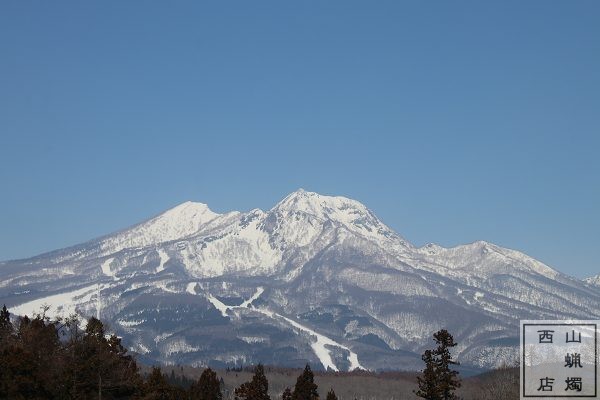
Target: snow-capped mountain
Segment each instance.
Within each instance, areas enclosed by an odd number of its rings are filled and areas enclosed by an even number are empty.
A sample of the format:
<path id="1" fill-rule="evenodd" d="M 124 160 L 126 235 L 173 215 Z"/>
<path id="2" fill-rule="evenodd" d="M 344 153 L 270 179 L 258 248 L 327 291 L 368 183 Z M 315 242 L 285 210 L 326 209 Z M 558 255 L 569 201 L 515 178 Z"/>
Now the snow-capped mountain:
<path id="1" fill-rule="evenodd" d="M 519 319 L 600 319 L 600 293 L 591 281 L 584 282 L 565 275 L 524 254 L 482 241 L 447 249 L 434 244 L 416 248 L 384 224 L 361 203 L 342 197 L 330 197 L 300 190 L 287 196 L 268 211 L 213 213 L 206 204 L 186 202 L 136 226 L 82 244 L 27 259 L 0 263 L 0 301 L 16 314 L 31 314 L 45 304 L 53 305 L 53 314 L 95 315 L 108 322 L 111 328 L 124 338 L 125 344 L 149 361 L 218 366 L 260 363 L 300 366 L 307 362 L 333 369 L 415 369 L 421 367 L 420 353 L 431 344 L 431 333 L 446 327 L 458 340 L 457 356 L 465 366 L 489 367 L 513 360 L 518 344 Z"/>

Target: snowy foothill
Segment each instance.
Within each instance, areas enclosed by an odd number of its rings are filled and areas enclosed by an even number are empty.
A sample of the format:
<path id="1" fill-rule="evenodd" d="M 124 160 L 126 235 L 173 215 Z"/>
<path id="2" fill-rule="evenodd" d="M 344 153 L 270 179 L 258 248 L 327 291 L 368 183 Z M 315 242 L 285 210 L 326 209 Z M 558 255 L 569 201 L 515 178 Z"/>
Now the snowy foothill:
<path id="1" fill-rule="evenodd" d="M 263 308 L 254 309 L 274 319 L 281 319 L 294 328 L 308 334 L 315 339 L 310 345 L 316 355 L 324 368 L 339 371 L 332 357 L 331 351 L 326 347 L 330 346 L 340 348 L 349 352 L 348 360 L 350 364 L 350 370 L 361 369 L 366 369 L 359 363 L 357 354 L 353 352 L 347 347 L 287 317 Z M 207 294 L 207 298 L 220 313 L 223 317 L 227 317 L 230 310 L 250 308 L 250 305 L 262 295 L 264 291 L 264 287 L 259 287 L 253 295 L 248 299 L 244 301 L 238 306 L 228 306 L 214 296 Z"/>
<path id="2" fill-rule="evenodd" d="M 295 328 L 317 339 L 310 343 L 311 347 L 325 369 L 330 369 L 334 371 L 339 371 L 332 357 L 331 351 L 326 346 L 338 347 L 349 352 L 348 360 L 350 363 L 349 371 L 360 369 L 367 370 L 359 363 L 357 354 L 352 351 L 347 347 L 323 335 L 318 333 L 311 329 L 289 318 L 266 309 L 257 309 L 262 313 L 270 317 L 275 319 L 279 318 L 284 320 Z"/>
<path id="3" fill-rule="evenodd" d="M 89 302 L 98 291 L 98 286 L 95 284 L 71 291 L 56 294 L 44 297 L 11 307 L 11 313 L 15 315 L 27 315 L 31 316 L 39 312 L 46 306 L 50 307 L 46 312 L 46 316 L 52 319 L 60 317 L 67 317 L 76 313 L 76 306 L 85 303 Z"/>

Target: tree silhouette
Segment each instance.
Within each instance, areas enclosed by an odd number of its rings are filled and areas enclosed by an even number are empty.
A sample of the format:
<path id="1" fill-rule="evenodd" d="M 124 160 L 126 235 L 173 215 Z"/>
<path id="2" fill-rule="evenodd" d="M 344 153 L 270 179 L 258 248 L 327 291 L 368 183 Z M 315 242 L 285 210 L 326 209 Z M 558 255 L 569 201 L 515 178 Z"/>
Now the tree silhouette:
<path id="1" fill-rule="evenodd" d="M 314 400 L 319 398 L 317 390 L 318 386 L 314 382 L 314 375 L 311 369 L 309 364 L 307 364 L 302 374 L 298 378 L 292 394 L 292 400 Z"/>
<path id="2" fill-rule="evenodd" d="M 425 363 L 425 368 L 422 372 L 422 376 L 417 377 L 419 388 L 420 389 L 414 393 L 419 397 L 430 400 L 437 400 L 441 399 L 437 382 L 436 367 L 432 350 L 426 350 L 422 356 L 422 359 Z"/>
<path id="3" fill-rule="evenodd" d="M 456 346 L 452 336 L 447 330 L 443 329 L 433 335 L 435 343 L 439 346 L 432 350 L 426 350 L 422 356 L 422 359 L 425 363 L 425 368 L 422 372 L 422 376 L 417 377 L 419 389 L 414 392 L 417 396 L 429 400 L 449 400 L 458 399 L 454 391 L 461 386 L 457 371 L 451 369 L 451 365 L 458 365 L 458 362 L 454 361 L 450 352 L 450 348 Z"/>
<path id="4" fill-rule="evenodd" d="M 264 373 L 264 367 L 259 363 L 250 382 L 244 382 L 241 386 L 235 389 L 235 400 L 270 400 L 268 393 L 268 381 Z"/>
<path id="5" fill-rule="evenodd" d="M 190 400 L 222 400 L 221 385 L 219 380 L 215 372 L 211 368 L 207 368 L 202 373 L 197 382 L 194 382 L 190 388 Z"/>
<path id="6" fill-rule="evenodd" d="M 113 335 L 107 338 L 103 323 L 96 318 L 92 317 L 88 321 L 84 335 L 75 337 L 70 341 L 69 364 L 70 375 L 72 379 L 72 392 L 84 397 L 103 398 L 118 398 L 132 395 L 137 392 L 141 383 L 138 371 L 137 365 L 132 357 L 126 354 L 127 350 L 122 346 L 120 338 Z"/>
<path id="7" fill-rule="evenodd" d="M 292 400 L 292 393 L 289 387 L 288 388 L 287 386 L 282 395 L 282 400 Z"/>
<path id="8" fill-rule="evenodd" d="M 336 395 L 333 389 L 331 388 L 328 392 L 326 398 L 326 400 L 338 400 Z"/>
<path id="9" fill-rule="evenodd" d="M 4 306 L 0 312 L 0 399 L 22 400 L 63 399 L 125 399 L 164 400 L 187 399 L 187 394 L 183 389 L 172 386 L 161 373 L 159 368 L 154 369 L 145 382 L 140 374 L 136 363 L 121 343 L 121 339 L 114 335 L 107 335 L 103 322 L 93 317 L 88 320 L 85 330 L 81 330 L 77 316 L 52 321 L 46 315 L 47 307 L 42 307 L 42 312 L 31 317 L 23 316 L 13 326 L 8 310 Z"/>
<path id="10" fill-rule="evenodd" d="M 43 314 L 39 314 L 32 318 L 24 317 L 19 320 L 12 348 L 9 352 L 9 361 L 12 365 L 18 387 L 28 393 L 25 398 L 51 398 L 55 396 L 58 389 L 56 383 L 59 379 L 59 370 L 55 368 L 50 368 L 61 356 L 61 345 L 55 324 L 48 321 Z M 28 375 L 18 373 L 18 368 L 25 368 L 29 371 Z M 27 389 L 27 383 L 31 378 L 35 383 Z"/>
<path id="11" fill-rule="evenodd" d="M 0 313 L 0 347 L 6 342 L 13 332 L 13 328 L 12 324 L 10 320 L 10 314 L 5 305 L 4 305 Z"/>
<path id="12" fill-rule="evenodd" d="M 147 378 L 143 390 L 143 395 L 140 399 L 147 400 L 177 400 L 185 398 L 185 394 L 183 390 L 172 387 L 167 381 L 166 377 L 162 373 L 161 369 L 158 367 L 154 367 Z"/>

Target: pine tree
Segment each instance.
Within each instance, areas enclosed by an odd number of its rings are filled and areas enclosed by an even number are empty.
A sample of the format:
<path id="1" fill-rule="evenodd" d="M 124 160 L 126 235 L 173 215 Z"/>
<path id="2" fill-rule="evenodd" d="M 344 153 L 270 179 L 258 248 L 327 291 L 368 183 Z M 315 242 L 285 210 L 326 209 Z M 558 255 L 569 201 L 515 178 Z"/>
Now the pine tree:
<path id="1" fill-rule="evenodd" d="M 298 378 L 292 394 L 292 400 L 315 400 L 319 398 L 317 390 L 318 386 L 314 382 L 314 375 L 309 365 L 307 364 L 302 374 Z"/>
<path id="2" fill-rule="evenodd" d="M 327 394 L 326 399 L 327 400 L 338 400 L 336 395 L 332 387 Z"/>
<path id="3" fill-rule="evenodd" d="M 443 329 L 434 334 L 434 340 L 438 346 L 433 350 L 426 350 L 422 356 L 425 366 L 421 376 L 417 378 L 419 389 L 414 393 L 419 397 L 429 400 L 451 400 L 458 399 L 454 391 L 461 386 L 457 371 L 451 369 L 451 365 L 458 365 L 458 362 L 454 361 L 450 352 L 450 348 L 456 346 L 452 336 L 447 330 Z"/>
<path id="4" fill-rule="evenodd" d="M 264 373 L 264 367 L 258 363 L 251 381 L 243 383 L 241 386 L 235 389 L 235 400 L 270 400 L 268 393 L 268 381 Z"/>
<path id="5" fill-rule="evenodd" d="M 5 348 L 9 343 L 12 338 L 14 332 L 13 326 L 10 320 L 10 314 L 5 305 L 4 305 L 0 313 L 0 349 Z"/>
<path id="6" fill-rule="evenodd" d="M 417 379 L 419 390 L 415 392 L 416 396 L 429 400 L 437 400 L 441 399 L 437 382 L 436 367 L 432 350 L 426 350 L 422 356 L 422 359 L 425 363 L 425 368 L 422 372 L 422 376 L 418 376 Z"/>
<path id="7" fill-rule="evenodd" d="M 222 400 L 221 386 L 216 374 L 211 368 L 207 368 L 202 373 L 198 381 L 193 384 L 190 389 L 190 400 Z"/>
<path id="8" fill-rule="evenodd" d="M 172 387 L 168 383 L 160 368 L 158 367 L 153 367 L 152 371 L 147 378 L 144 387 L 144 394 L 141 398 L 145 400 L 166 400 L 177 399 L 176 395 Z"/>
<path id="9" fill-rule="evenodd" d="M 0 351 L 0 399 L 36 399 L 43 398 L 44 394 L 43 386 L 37 381 L 36 377 L 38 373 L 35 362 L 30 353 L 19 346 L 10 346 Z"/>
<path id="10" fill-rule="evenodd" d="M 10 313 L 7 309 L 5 304 L 3 307 L 1 311 L 0 309 L 0 332 L 2 332 L 12 330 L 12 325 L 10 319 Z"/>
<path id="11" fill-rule="evenodd" d="M 287 386 L 282 395 L 282 400 L 292 400 L 292 393 L 289 387 L 288 388 Z"/>
<path id="12" fill-rule="evenodd" d="M 97 340 L 101 340 L 105 338 L 105 330 L 103 324 L 100 320 L 95 317 L 91 317 L 88 321 L 85 331 L 88 338 Z"/>
<path id="13" fill-rule="evenodd" d="M 27 367 L 31 374 L 28 378 L 34 379 L 35 385 L 30 390 L 27 398 L 53 398 L 56 387 L 56 381 L 58 378 L 58 369 L 54 368 L 50 368 L 60 357 L 61 345 L 55 324 L 51 323 L 42 315 L 38 314 L 33 318 L 24 317 L 20 319 L 16 337 L 16 346 L 22 350 L 22 359 L 20 362 L 27 363 Z"/>
<path id="14" fill-rule="evenodd" d="M 78 345 L 79 351 L 77 355 L 79 367 L 78 374 L 83 382 L 80 391 L 89 395 L 95 394 L 96 398 L 126 396 L 134 393 L 136 389 L 137 366 L 132 357 L 127 355 L 127 350 L 121 344 L 121 339 L 114 335 L 107 338 L 103 323 L 98 319 L 93 317 L 88 320 L 84 336 Z"/>
<path id="15" fill-rule="evenodd" d="M 453 392 L 462 385 L 458 376 L 458 371 L 452 370 L 451 365 L 458 365 L 459 363 L 453 360 L 450 351 L 451 348 L 457 345 L 452 336 L 447 330 L 443 329 L 434 334 L 434 339 L 438 345 L 438 346 L 434 353 L 438 356 L 438 373 L 441 391 L 442 395 L 442 399 L 447 400 L 457 399 L 458 398 Z"/>
<path id="16" fill-rule="evenodd" d="M 138 395 L 142 387 L 142 381 L 134 359 L 128 355 L 119 338 L 115 336 L 107 337 L 102 323 L 94 317 L 90 319 L 85 331 L 81 331 L 78 320 L 74 318 L 60 319 L 52 322 L 46 315 L 47 308 L 32 318 L 25 316 L 19 319 L 16 327 L 8 326 L 10 315 L 5 308 L 0 311 L 0 325 L 10 330 L 9 341 L 1 342 L 0 351 L 0 399 L 123 399 Z M 177 394 L 166 399 L 178 399 L 185 398 L 184 394 Z M 170 393 L 178 393 L 172 389 Z"/>
<path id="17" fill-rule="evenodd" d="M 64 371 L 65 383 L 69 389 L 70 397 L 77 398 L 117 398 L 130 396 L 140 391 L 142 384 L 135 361 L 121 344 L 121 339 L 113 335 L 107 338 L 104 327 L 101 321 L 93 317 L 89 319 L 83 335 L 78 335 L 75 329 L 63 352 L 65 363 Z"/>

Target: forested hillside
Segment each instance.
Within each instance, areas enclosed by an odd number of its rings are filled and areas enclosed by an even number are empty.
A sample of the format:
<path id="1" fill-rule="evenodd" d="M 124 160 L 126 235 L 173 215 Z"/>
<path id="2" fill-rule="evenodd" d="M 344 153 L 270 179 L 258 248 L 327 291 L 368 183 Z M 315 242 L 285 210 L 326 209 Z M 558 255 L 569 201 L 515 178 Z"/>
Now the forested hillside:
<path id="1" fill-rule="evenodd" d="M 12 318 L 5 306 L 0 312 L 0 399 L 185 399 L 220 400 L 224 399 L 255 400 L 283 399 L 288 400 L 313 400 L 325 396 L 328 400 L 361 399 L 416 399 L 417 374 L 410 372 L 388 372 L 374 373 L 366 371 L 313 373 L 309 365 L 301 373 L 294 369 L 257 366 L 217 371 L 180 366 L 160 367 L 141 366 L 122 344 L 119 337 L 107 333 L 102 322 L 93 317 L 83 323 L 75 317 L 53 320 L 47 317 L 44 311 L 31 317 Z M 458 393 L 466 399 L 518 399 L 518 370 L 505 368 L 479 376 L 465 379 Z"/>

